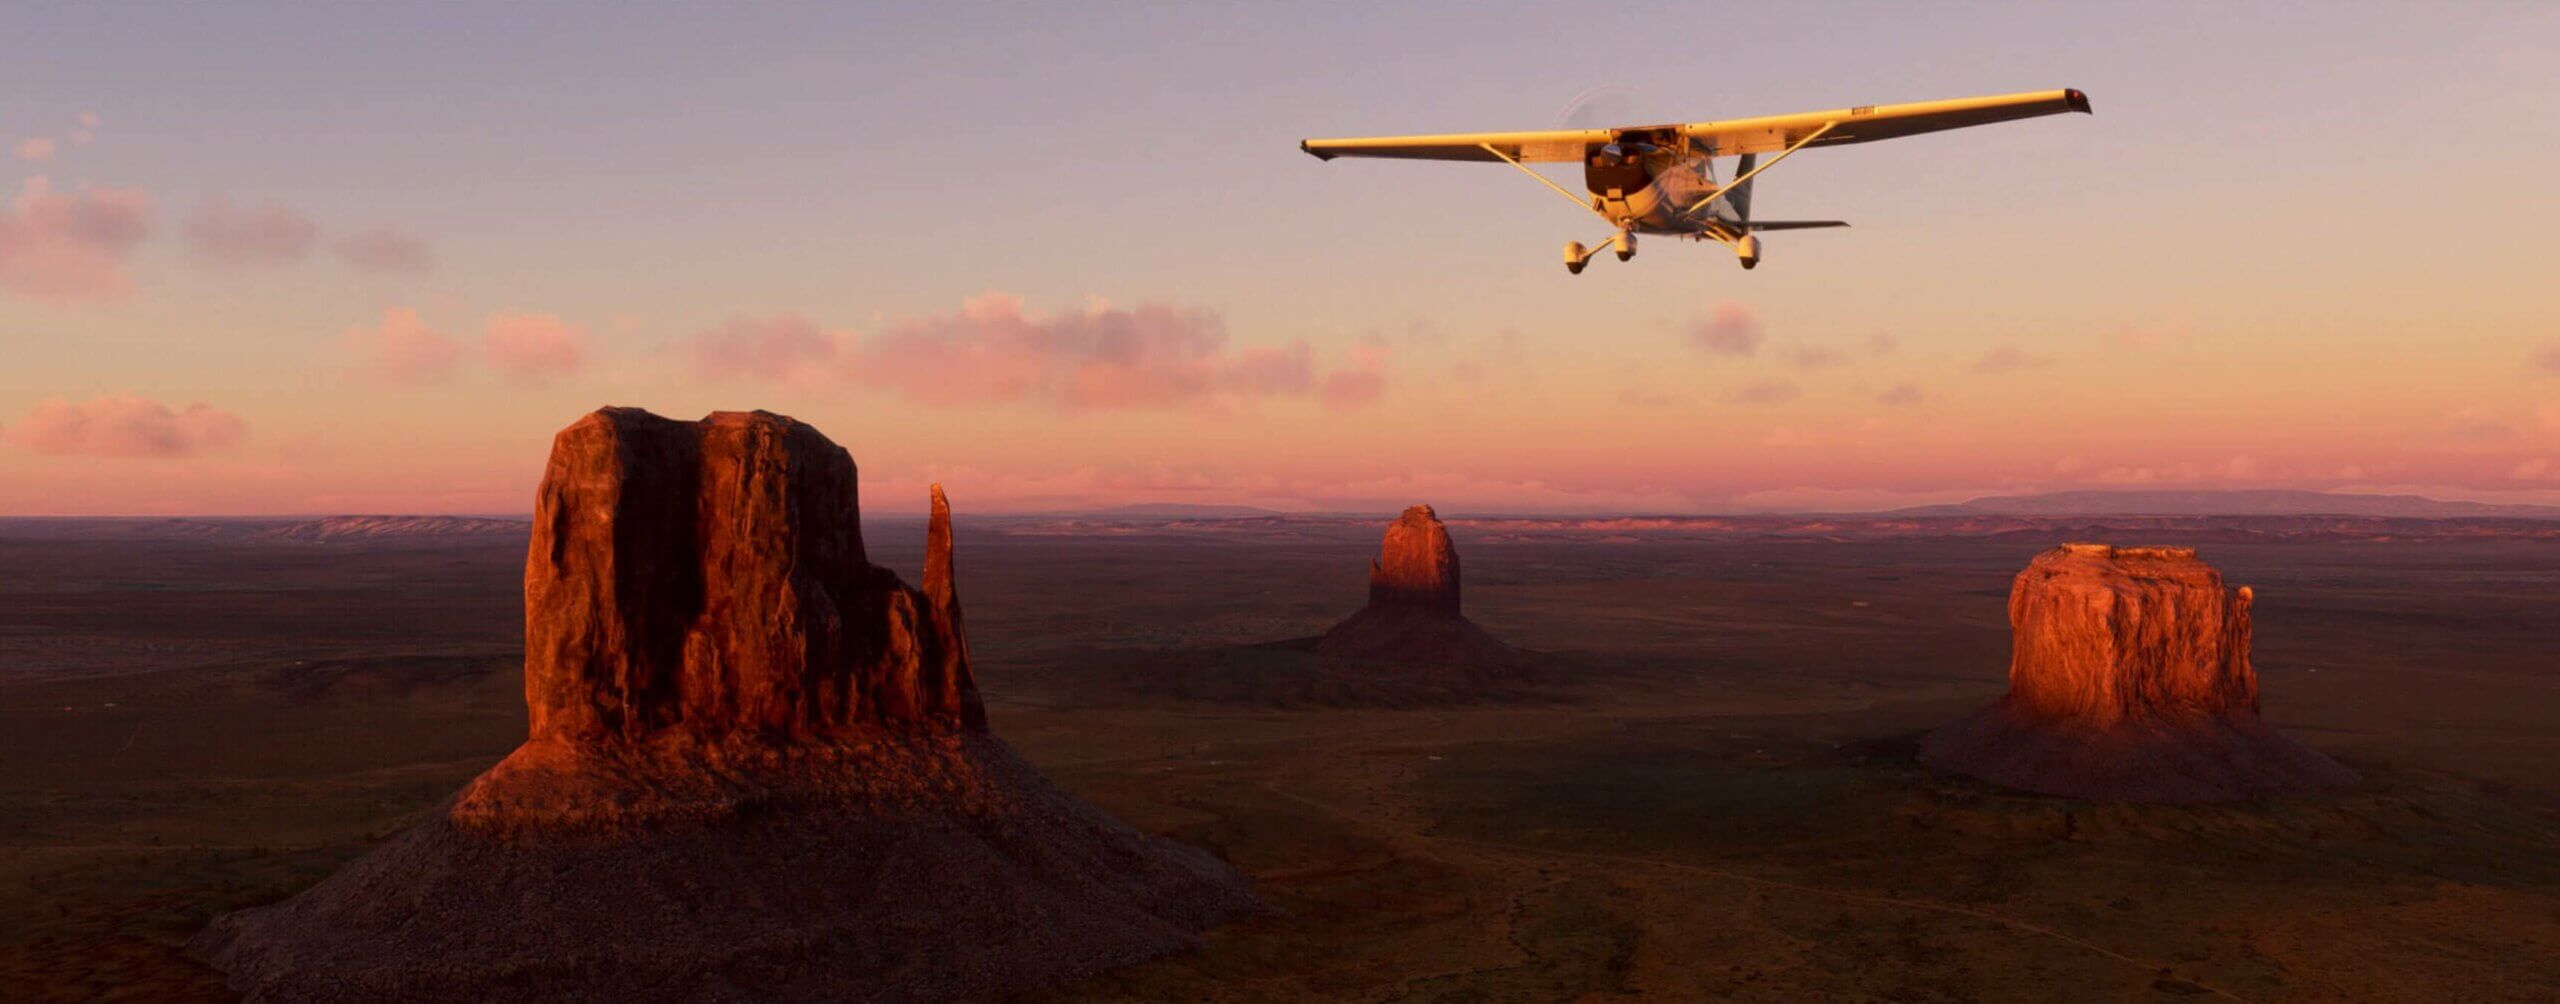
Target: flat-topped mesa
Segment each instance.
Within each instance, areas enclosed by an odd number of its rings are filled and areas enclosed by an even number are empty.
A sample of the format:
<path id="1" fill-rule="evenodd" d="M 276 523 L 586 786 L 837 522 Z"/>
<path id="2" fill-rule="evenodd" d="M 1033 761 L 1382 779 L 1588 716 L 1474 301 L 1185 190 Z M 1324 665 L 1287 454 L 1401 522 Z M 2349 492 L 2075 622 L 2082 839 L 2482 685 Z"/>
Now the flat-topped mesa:
<path id="1" fill-rule="evenodd" d="M 1369 603 L 1373 606 L 1408 607 L 1455 616 L 1460 612 L 1460 569 L 1458 556 L 1445 527 L 1430 505 L 1415 505 L 1407 508 L 1385 532 L 1379 556 L 1371 564 Z"/>
<path id="2" fill-rule="evenodd" d="M 1930 765 L 2033 791 L 2107 800 L 2176 802 L 2221 800 L 2346 786 L 2357 780 L 2353 773 L 2267 727 L 2260 719 L 2258 682 L 2250 660 L 2252 589 L 2233 589 L 2190 548 L 2072 543 L 2038 554 L 2015 579 L 2009 601 L 2013 648 L 2007 696 L 1989 709 L 1923 737 L 1920 758 Z"/>
<path id="3" fill-rule="evenodd" d="M 2258 714 L 2258 692 L 2250 657 L 2251 588 L 2227 589 L 2220 574 L 2184 547 L 2122 547 L 2074 543 L 2040 554 L 2014 580 L 2009 609 L 2014 639 L 2008 700 L 2020 713 L 2105 725 L 2129 717 Z"/>
<path id="4" fill-rule="evenodd" d="M 805 424 L 766 412 L 720 412 L 696 422 L 669 420 L 635 408 L 605 408 L 559 432 L 539 492 L 526 572 L 526 684 L 532 739 L 588 743 L 634 741 L 671 734 L 701 740 L 817 738 L 883 727 L 945 731 L 984 728 L 950 585 L 947 505 L 936 492 L 932 567 L 940 568 L 938 591 L 929 597 L 868 562 L 859 524 L 856 466 L 848 453 Z"/>

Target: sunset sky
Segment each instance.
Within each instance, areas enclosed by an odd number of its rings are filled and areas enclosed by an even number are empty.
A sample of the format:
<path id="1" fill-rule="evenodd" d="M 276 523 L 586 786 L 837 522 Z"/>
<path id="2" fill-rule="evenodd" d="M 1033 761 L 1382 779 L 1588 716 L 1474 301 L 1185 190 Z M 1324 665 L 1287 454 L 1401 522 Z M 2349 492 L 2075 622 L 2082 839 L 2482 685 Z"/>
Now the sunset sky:
<path id="1" fill-rule="evenodd" d="M 808 420 L 855 454 L 868 508 L 920 510 L 930 480 L 977 513 L 1169 501 L 1357 511 L 1426 502 L 1461 512 L 1851 510 L 2080 487 L 2313 488 L 2560 503 L 2560 5 L 1661 5 L 994 5 L 36 4 L 0 37 L 0 514 L 526 512 L 551 433 L 600 404 L 682 415 L 760 407 Z M 1634 261 L 1566 275 L 1558 247 L 1606 233 L 1501 165 L 1333 161 L 1302 156 L 1301 137 L 1561 127 L 1568 116 L 1687 121 L 2069 86 L 2088 91 L 2097 112 L 1802 154 L 1762 177 L 1759 216 L 1850 219 L 1854 229 L 1770 235 L 1766 263 L 1746 274 L 1724 249 L 1652 239 Z"/>

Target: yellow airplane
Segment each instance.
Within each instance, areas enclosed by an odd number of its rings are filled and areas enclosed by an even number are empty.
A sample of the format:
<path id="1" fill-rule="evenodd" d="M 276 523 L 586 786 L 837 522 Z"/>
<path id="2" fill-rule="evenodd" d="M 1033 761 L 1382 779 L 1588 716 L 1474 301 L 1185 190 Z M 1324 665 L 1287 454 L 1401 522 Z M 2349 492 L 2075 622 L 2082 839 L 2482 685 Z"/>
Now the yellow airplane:
<path id="1" fill-rule="evenodd" d="M 1877 105 L 1729 121 L 1597 129 L 1304 140 L 1299 148 L 1323 161 L 1341 157 L 1500 162 L 1510 164 L 1611 225 L 1616 232 L 1605 245 L 1621 261 L 1633 258 L 1638 233 L 1717 241 L 1734 249 L 1744 269 L 1755 268 L 1763 254 L 1758 232 L 1848 226 L 1841 220 L 1754 221 L 1750 215 L 1751 187 L 1757 175 L 1804 147 L 1857 143 L 2068 112 L 2091 113 L 2089 98 L 2078 89 L 1891 105 Z M 1581 162 L 1589 197 L 1577 196 L 1526 165 Z M 1567 269 L 1577 275 L 1600 250 L 1569 241 L 1563 253 Z M 1718 184 L 1711 164 L 1716 156 L 1738 156 L 1733 180 Z"/>

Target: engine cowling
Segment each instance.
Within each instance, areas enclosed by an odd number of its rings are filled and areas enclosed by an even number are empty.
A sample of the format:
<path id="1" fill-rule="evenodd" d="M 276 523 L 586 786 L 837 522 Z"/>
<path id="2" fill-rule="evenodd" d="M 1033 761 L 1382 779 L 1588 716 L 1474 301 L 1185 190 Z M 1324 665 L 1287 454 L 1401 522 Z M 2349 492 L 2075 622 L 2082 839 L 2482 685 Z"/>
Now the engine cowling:
<path id="1" fill-rule="evenodd" d="M 1734 249 L 1744 269 L 1754 268 L 1760 262 L 1762 250 L 1760 242 L 1756 234 L 1746 234 L 1734 243 Z"/>

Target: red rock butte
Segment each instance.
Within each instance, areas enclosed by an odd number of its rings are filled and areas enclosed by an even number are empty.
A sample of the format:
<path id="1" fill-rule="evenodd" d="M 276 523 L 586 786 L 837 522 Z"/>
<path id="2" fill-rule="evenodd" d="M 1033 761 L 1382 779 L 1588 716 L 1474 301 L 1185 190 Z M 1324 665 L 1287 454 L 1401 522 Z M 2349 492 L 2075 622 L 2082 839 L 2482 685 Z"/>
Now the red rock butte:
<path id="1" fill-rule="evenodd" d="M 2122 547 L 2074 543 L 2041 553 L 2015 578 L 2009 601 L 2013 651 L 2008 695 L 1991 707 L 1923 738 L 1920 757 L 1927 765 L 2030 791 L 2108 801 L 2199 803 L 2351 786 L 2358 778 L 2344 767 L 2274 731 L 2260 720 L 2257 679 L 2250 660 L 2252 589 L 2227 589 L 2220 574 L 2185 547 Z"/>
<path id="2" fill-rule="evenodd" d="M 1329 656 L 1400 663 L 1443 665 L 1510 665 L 1522 654 L 1481 630 L 1461 613 L 1459 558 L 1444 524 L 1428 504 L 1408 507 L 1385 531 L 1379 555 L 1370 565 L 1369 602 L 1363 609 L 1316 640 L 1313 650 Z"/>
<path id="3" fill-rule="evenodd" d="M 716 413 L 696 423 L 608 407 L 560 432 L 539 490 L 525 580 L 528 741 L 416 825 L 292 900 L 219 918 L 194 944 L 252 1000 L 430 1000 L 906 1000 L 1021 993 L 1192 946 L 1204 929 L 1257 908 L 1241 876 L 1205 853 L 1134 831 L 1051 785 L 990 734 L 971 670 L 954 578 L 949 505 L 935 486 L 921 590 L 868 561 L 859 525 L 856 468 L 848 453 L 805 424 L 769 413 Z"/>

